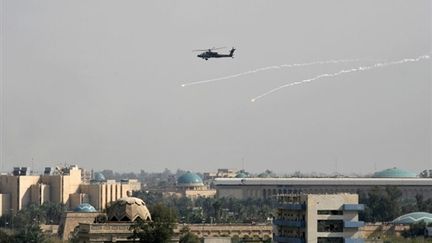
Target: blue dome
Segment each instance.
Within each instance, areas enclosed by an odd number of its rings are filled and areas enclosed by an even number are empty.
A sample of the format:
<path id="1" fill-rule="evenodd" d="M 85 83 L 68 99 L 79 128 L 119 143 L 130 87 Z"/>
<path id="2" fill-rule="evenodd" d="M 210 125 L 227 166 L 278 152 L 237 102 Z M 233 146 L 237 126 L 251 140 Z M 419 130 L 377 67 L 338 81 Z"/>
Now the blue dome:
<path id="1" fill-rule="evenodd" d="M 73 210 L 75 212 L 96 212 L 96 210 L 93 206 L 88 203 L 82 203 Z"/>
<path id="2" fill-rule="evenodd" d="M 394 167 L 394 168 L 387 169 L 382 171 L 377 172 L 371 177 L 380 178 L 416 178 L 417 176 L 417 174 L 409 171 L 402 170 L 398 168 Z"/>
<path id="3" fill-rule="evenodd" d="M 94 181 L 101 182 L 106 181 L 106 179 L 104 175 L 100 172 L 95 172 L 93 176 Z"/>
<path id="4" fill-rule="evenodd" d="M 177 179 L 177 184 L 181 186 L 202 186 L 203 184 L 201 177 L 194 173 L 188 171 Z"/>
<path id="5" fill-rule="evenodd" d="M 247 178 L 248 176 L 246 173 L 240 172 L 234 177 L 239 178 Z"/>
<path id="6" fill-rule="evenodd" d="M 412 213 L 406 214 L 399 217 L 392 221 L 392 223 L 399 224 L 412 224 L 417 223 L 422 221 L 427 224 L 432 223 L 432 214 L 425 212 L 414 212 Z"/>

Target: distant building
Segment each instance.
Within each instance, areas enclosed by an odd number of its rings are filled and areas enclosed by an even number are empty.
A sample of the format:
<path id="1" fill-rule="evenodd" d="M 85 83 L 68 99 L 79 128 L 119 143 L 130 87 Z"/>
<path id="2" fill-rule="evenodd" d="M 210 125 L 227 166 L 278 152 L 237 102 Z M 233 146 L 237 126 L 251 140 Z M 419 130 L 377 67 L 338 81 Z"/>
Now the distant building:
<path id="1" fill-rule="evenodd" d="M 81 171 L 76 165 L 65 167 L 52 169 L 48 168 L 45 170 L 43 175 L 31 175 L 29 167 L 15 167 L 12 174 L 0 175 L 0 196 L 2 204 L 1 206 L 0 215 L 11 213 L 15 213 L 31 203 L 35 203 L 40 205 L 47 201 L 69 205 L 71 194 L 78 192 L 81 181 Z"/>
<path id="2" fill-rule="evenodd" d="M 415 173 L 405 171 L 395 168 L 390 169 L 375 173 L 373 177 L 363 178 L 348 178 L 344 177 L 340 178 L 216 178 L 213 183 L 214 187 L 217 191 L 217 197 L 229 197 L 241 199 L 254 198 L 271 198 L 281 194 L 301 193 L 318 194 L 353 193 L 366 193 L 378 186 L 393 186 L 402 191 L 402 198 L 412 198 L 421 193 L 426 198 L 432 198 L 432 178 L 418 178 Z"/>
<path id="3" fill-rule="evenodd" d="M 307 194 L 288 194 L 278 196 L 279 204 L 277 209 L 277 213 L 273 221 L 273 242 L 316 242 L 320 243 L 329 242 L 335 243 L 354 242 L 364 242 L 359 236 L 359 227 L 363 227 L 364 223 L 358 220 L 358 211 L 363 210 L 365 205 L 358 204 L 358 194 L 335 194 L 331 195 Z"/>
<path id="4" fill-rule="evenodd" d="M 94 180 L 89 184 L 81 184 L 78 192 L 72 195 L 71 196 L 71 208 L 82 203 L 89 203 L 94 206 L 97 210 L 101 210 L 106 208 L 112 202 L 124 197 L 131 196 L 133 191 L 137 191 L 141 189 L 141 184 L 138 180 L 134 179 L 125 179 L 118 182 L 114 180 L 98 181 Z"/>
<path id="5" fill-rule="evenodd" d="M 94 217 L 92 223 L 90 219 L 86 222 L 79 222 L 75 228 L 73 233 L 69 227 L 63 234 L 64 240 L 69 239 L 73 234 L 78 242 L 135 242 L 135 240 L 129 238 L 132 234 L 131 227 L 138 218 L 143 221 L 147 221 L 151 220 L 151 216 L 149 210 L 148 210 L 144 201 L 138 198 L 132 197 L 124 197 L 126 198 L 121 198 L 115 201 L 106 213 L 107 218 L 107 222 L 94 222 Z M 90 218 L 94 215 L 89 215 Z M 63 224 L 68 224 L 68 221 Z"/>
<path id="6" fill-rule="evenodd" d="M 109 203 L 115 201 L 120 198 L 130 195 L 133 191 L 141 189 L 141 184 L 136 180 L 122 180 L 119 182 L 112 180 L 105 180 L 99 177 L 88 182 L 88 173 L 83 173 L 82 169 L 75 165 L 60 167 L 52 168 L 47 166 L 42 175 L 32 175 L 28 167 L 15 167 L 11 174 L 4 174 L 0 175 L 0 216 L 9 213 L 15 213 L 32 203 L 41 205 L 45 202 L 62 203 L 68 208 L 74 208 L 83 203 L 89 203 L 99 210 L 105 209 Z"/>
<path id="7" fill-rule="evenodd" d="M 208 188 L 208 186 L 204 185 L 204 184 L 201 178 L 196 174 L 191 172 L 187 172 L 181 176 L 177 179 L 176 190 L 179 193 L 183 196 L 191 198 L 204 197 L 214 197 L 216 194 L 216 190 Z"/>
<path id="8" fill-rule="evenodd" d="M 216 178 L 232 178 L 236 177 L 237 174 L 235 170 L 233 169 L 221 168 L 216 171 L 218 172 L 207 172 L 203 173 L 203 178 L 205 181 L 210 180 L 212 180 Z"/>

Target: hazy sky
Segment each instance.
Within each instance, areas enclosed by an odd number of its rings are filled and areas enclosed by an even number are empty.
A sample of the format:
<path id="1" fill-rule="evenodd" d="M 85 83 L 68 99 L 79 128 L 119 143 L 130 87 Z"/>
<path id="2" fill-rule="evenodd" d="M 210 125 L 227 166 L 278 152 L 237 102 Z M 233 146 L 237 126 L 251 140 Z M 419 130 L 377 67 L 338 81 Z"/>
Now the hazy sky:
<path id="1" fill-rule="evenodd" d="M 36 1 L 2 0 L 2 156 L 1 170 L 8 171 L 15 165 L 41 167 L 66 162 L 97 170 L 106 168 L 122 171 L 175 169 L 179 168 L 197 171 L 206 171 L 218 168 L 241 168 L 244 159 L 245 169 L 254 172 L 270 169 L 278 173 L 305 171 L 364 173 L 395 166 L 417 172 L 432 167 L 431 152 L 432 77 L 430 60 L 347 74 L 281 90 L 254 103 L 249 99 L 280 85 L 343 69 L 373 64 L 373 60 L 397 60 L 431 53 L 431 0 L 385 0 L 271 1 L 267 0 L 211 1 L 106 1 Z M 181 84 L 233 74 L 271 65 L 301 63 L 322 60 L 352 58 L 367 59 L 355 63 L 316 65 L 289 69 L 271 70 L 227 80 L 182 88 Z M 214 47 L 236 47 L 235 59 L 201 60 L 190 50 Z"/>

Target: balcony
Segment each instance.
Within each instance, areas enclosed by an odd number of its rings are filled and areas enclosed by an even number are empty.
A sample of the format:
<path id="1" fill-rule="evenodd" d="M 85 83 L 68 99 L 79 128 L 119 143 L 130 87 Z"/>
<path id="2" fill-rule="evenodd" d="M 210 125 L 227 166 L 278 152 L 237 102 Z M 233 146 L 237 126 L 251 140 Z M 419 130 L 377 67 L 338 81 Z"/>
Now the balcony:
<path id="1" fill-rule="evenodd" d="M 357 228 L 362 227 L 364 226 L 364 222 L 362 221 L 344 221 L 344 228 Z"/>
<path id="2" fill-rule="evenodd" d="M 344 204 L 343 206 L 343 210 L 346 211 L 364 211 L 364 204 Z"/>
<path id="3" fill-rule="evenodd" d="M 273 220 L 273 224 L 279 226 L 295 228 L 301 228 L 305 227 L 305 221 L 301 220 L 296 221 L 294 220 L 276 219 L 277 220 Z"/>
<path id="4" fill-rule="evenodd" d="M 364 239 L 354 238 L 345 238 L 344 241 L 346 243 L 363 243 L 365 242 Z"/>
<path id="5" fill-rule="evenodd" d="M 304 243 L 306 242 L 305 239 L 292 237 L 276 236 L 273 238 L 273 242 L 284 243 Z"/>
<path id="6" fill-rule="evenodd" d="M 307 209 L 306 208 L 305 204 L 293 203 L 280 203 L 278 206 L 279 209 L 291 210 L 294 211 L 299 210 L 297 211 L 303 210 Z"/>

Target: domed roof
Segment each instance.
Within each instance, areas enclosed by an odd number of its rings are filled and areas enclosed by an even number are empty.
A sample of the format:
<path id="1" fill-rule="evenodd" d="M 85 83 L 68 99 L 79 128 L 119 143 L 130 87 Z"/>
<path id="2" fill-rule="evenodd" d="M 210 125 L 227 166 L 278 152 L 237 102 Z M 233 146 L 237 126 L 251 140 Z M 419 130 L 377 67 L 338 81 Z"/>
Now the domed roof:
<path id="1" fill-rule="evenodd" d="M 77 206 L 77 207 L 72 210 L 75 212 L 96 212 L 96 210 L 91 204 L 87 203 L 83 203 Z"/>
<path id="2" fill-rule="evenodd" d="M 238 172 L 240 173 L 236 173 L 238 174 L 234 177 L 239 178 L 245 178 L 249 176 L 247 174 L 243 172 Z"/>
<path id="3" fill-rule="evenodd" d="M 373 177 L 378 178 L 413 178 L 417 177 L 417 174 L 409 171 L 407 171 L 394 167 L 395 168 L 390 168 L 385 170 L 374 173 Z"/>
<path id="4" fill-rule="evenodd" d="M 104 175 L 100 172 L 95 172 L 93 176 L 94 177 L 94 181 L 101 182 L 106 181 L 106 179 Z"/>
<path id="5" fill-rule="evenodd" d="M 202 180 L 201 177 L 194 173 L 188 171 L 177 179 L 177 184 L 181 186 L 202 186 L 204 185 Z"/>
<path id="6" fill-rule="evenodd" d="M 422 221 L 427 224 L 432 223 L 432 215 L 431 213 L 423 212 L 415 212 L 407 214 L 406 214 L 399 217 L 392 221 L 392 223 L 399 224 L 410 224 L 417 223 Z"/>
<path id="7" fill-rule="evenodd" d="M 144 221 L 151 220 L 151 216 L 149 211 L 144 201 L 141 199 L 134 197 L 125 197 L 117 200 L 111 206 L 107 208 L 107 215 L 109 221 L 121 221 L 132 222 L 139 218 Z"/>

